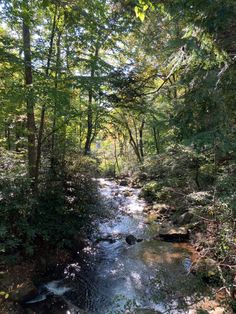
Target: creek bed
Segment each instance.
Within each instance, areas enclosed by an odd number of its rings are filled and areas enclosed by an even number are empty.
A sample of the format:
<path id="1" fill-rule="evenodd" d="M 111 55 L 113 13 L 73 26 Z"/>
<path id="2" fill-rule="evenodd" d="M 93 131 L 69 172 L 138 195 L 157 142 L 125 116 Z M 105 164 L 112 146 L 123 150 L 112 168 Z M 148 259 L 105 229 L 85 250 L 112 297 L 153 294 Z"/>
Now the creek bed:
<path id="1" fill-rule="evenodd" d="M 108 208 L 111 212 L 111 218 L 100 220 L 98 230 L 93 236 L 93 241 L 78 255 L 78 259 L 72 264 L 66 265 L 59 280 L 46 283 L 40 288 L 38 296 L 27 304 L 28 312 L 40 314 L 54 314 L 95 313 L 99 314 L 118 313 L 190 313 L 190 304 L 195 303 L 198 298 L 202 296 L 205 289 L 200 281 L 188 272 L 191 266 L 192 250 L 189 244 L 163 242 L 154 239 L 158 228 L 157 224 L 146 225 L 144 209 L 146 205 L 144 201 L 138 198 L 139 189 L 121 186 L 114 181 L 100 179 L 100 190 L 103 200 L 104 211 Z M 131 234 L 143 241 L 128 246 L 126 236 Z"/>

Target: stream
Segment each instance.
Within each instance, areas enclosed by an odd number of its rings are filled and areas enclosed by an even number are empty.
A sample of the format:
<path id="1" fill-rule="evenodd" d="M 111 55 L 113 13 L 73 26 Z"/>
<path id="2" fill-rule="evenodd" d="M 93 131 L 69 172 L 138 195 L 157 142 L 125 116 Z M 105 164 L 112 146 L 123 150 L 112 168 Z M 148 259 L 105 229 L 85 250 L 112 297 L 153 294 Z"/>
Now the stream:
<path id="1" fill-rule="evenodd" d="M 112 313 L 192 313 L 190 304 L 194 303 L 205 288 L 190 272 L 192 253 L 191 246 L 186 243 L 174 243 L 166 242 L 154 239 L 158 232 L 158 223 L 146 224 L 144 210 L 146 203 L 137 197 L 141 190 L 119 185 L 114 181 L 99 178 L 100 190 L 103 201 L 104 210 L 110 209 L 111 217 L 102 219 L 99 223 L 98 229 L 89 243 L 78 256 L 78 261 L 65 266 L 61 274 L 61 279 L 45 283 L 40 287 L 38 296 L 32 300 L 28 301 L 27 306 L 29 313 L 46 314 L 64 314 L 87 313 L 107 314 Z M 130 246 L 126 241 L 126 236 L 132 235 L 141 240 Z"/>

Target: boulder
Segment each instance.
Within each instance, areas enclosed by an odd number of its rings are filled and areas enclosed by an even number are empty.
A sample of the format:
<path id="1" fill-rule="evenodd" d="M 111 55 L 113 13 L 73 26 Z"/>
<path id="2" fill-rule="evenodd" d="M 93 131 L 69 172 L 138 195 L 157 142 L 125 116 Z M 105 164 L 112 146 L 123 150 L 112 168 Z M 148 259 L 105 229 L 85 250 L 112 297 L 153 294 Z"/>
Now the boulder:
<path id="1" fill-rule="evenodd" d="M 152 207 L 152 208 L 154 211 L 158 211 L 160 214 L 164 214 L 170 210 L 170 207 L 169 206 L 165 204 L 157 203 L 158 204 L 154 204 Z"/>
<path id="2" fill-rule="evenodd" d="M 182 226 L 180 225 L 184 225 L 192 223 L 194 218 L 194 211 L 192 210 L 188 210 L 188 211 L 180 215 L 175 215 L 174 220 L 173 218 L 173 223 Z"/>
<path id="3" fill-rule="evenodd" d="M 129 197 L 133 195 L 134 194 L 130 191 L 124 191 L 123 194 L 125 197 Z"/>
<path id="4" fill-rule="evenodd" d="M 119 181 L 119 185 L 122 186 L 128 186 L 128 180 L 124 179 L 123 179 Z"/>
<path id="5" fill-rule="evenodd" d="M 189 236 L 189 233 L 187 228 L 185 227 L 179 227 L 168 226 L 160 228 L 159 233 L 159 237 L 164 240 L 167 241 L 171 241 L 175 242 L 175 241 L 179 242 L 188 240 Z"/>
<path id="6" fill-rule="evenodd" d="M 154 222 L 161 218 L 161 216 L 158 212 L 152 211 L 150 212 L 149 212 L 147 217 L 147 221 L 150 223 Z"/>
<path id="7" fill-rule="evenodd" d="M 135 236 L 131 235 L 127 235 L 129 236 L 126 236 L 126 242 L 130 245 L 134 245 L 135 244 L 137 240 Z"/>

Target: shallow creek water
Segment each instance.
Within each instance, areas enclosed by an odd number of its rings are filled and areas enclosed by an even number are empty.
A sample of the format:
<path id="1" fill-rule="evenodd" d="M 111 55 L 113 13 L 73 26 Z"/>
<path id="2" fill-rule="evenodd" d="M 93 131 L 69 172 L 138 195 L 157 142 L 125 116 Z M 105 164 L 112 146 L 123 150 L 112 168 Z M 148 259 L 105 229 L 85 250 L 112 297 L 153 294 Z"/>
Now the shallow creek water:
<path id="1" fill-rule="evenodd" d="M 194 303 L 197 293 L 202 294 L 202 287 L 196 278 L 189 273 L 192 255 L 191 245 L 185 244 L 164 242 L 155 239 L 158 229 L 158 224 L 146 225 L 145 220 L 145 202 L 138 198 L 139 190 L 118 185 L 113 181 L 100 179 L 100 190 L 105 208 L 109 207 L 112 213 L 111 218 L 103 219 L 99 222 L 99 226 L 93 240 L 78 256 L 78 261 L 64 267 L 60 280 L 47 283 L 41 286 L 38 296 L 29 302 L 28 306 L 38 314 L 54 314 L 96 313 L 100 314 L 121 313 L 190 313 L 190 303 Z M 130 234 L 144 240 L 133 245 L 127 245 L 125 237 Z"/>

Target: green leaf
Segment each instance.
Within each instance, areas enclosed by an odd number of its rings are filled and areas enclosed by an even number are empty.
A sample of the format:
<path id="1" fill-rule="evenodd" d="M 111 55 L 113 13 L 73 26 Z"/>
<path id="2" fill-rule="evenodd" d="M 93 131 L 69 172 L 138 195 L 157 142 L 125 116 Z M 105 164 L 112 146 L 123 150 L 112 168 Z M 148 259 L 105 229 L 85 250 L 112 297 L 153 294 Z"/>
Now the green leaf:
<path id="1" fill-rule="evenodd" d="M 136 17 L 137 17 L 143 22 L 145 18 L 145 14 L 143 10 L 144 9 L 142 9 L 138 6 L 136 6 L 134 10 L 135 10 Z"/>
<path id="2" fill-rule="evenodd" d="M 140 20 L 143 22 L 145 18 L 145 13 L 144 12 L 140 12 L 139 15 Z"/>
<path id="3" fill-rule="evenodd" d="M 134 9 L 136 16 L 137 17 L 139 17 L 139 9 L 140 11 L 139 7 L 136 6 Z"/>

